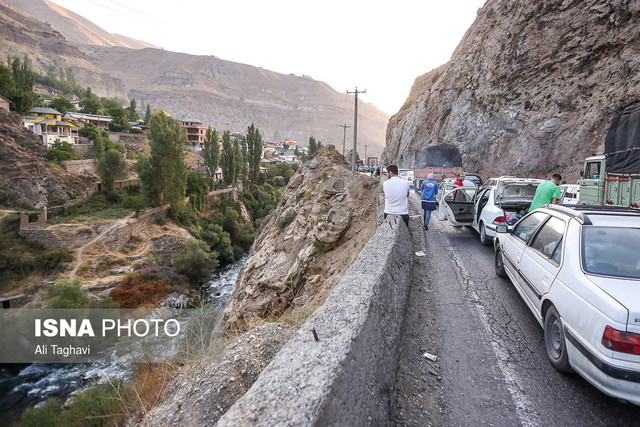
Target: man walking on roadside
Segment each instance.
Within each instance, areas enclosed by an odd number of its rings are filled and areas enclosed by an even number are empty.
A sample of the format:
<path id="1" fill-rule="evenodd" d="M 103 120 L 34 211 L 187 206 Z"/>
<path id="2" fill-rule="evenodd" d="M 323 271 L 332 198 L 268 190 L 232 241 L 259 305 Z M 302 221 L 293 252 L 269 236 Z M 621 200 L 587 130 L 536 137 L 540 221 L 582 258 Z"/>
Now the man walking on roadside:
<path id="1" fill-rule="evenodd" d="M 550 181 L 546 181 L 538 185 L 534 198 L 530 206 L 529 211 L 532 211 L 546 204 L 558 204 L 561 198 L 561 192 L 559 185 L 562 180 L 562 176 L 556 173 L 552 177 Z"/>
<path id="2" fill-rule="evenodd" d="M 408 204 L 408 199 L 410 192 L 410 182 L 407 180 L 403 180 L 398 177 L 398 169 L 397 165 L 390 165 L 386 167 L 389 178 L 383 184 L 383 191 L 385 195 L 385 201 L 384 218 L 386 219 L 387 215 L 400 215 L 407 226 L 409 225 Z"/>

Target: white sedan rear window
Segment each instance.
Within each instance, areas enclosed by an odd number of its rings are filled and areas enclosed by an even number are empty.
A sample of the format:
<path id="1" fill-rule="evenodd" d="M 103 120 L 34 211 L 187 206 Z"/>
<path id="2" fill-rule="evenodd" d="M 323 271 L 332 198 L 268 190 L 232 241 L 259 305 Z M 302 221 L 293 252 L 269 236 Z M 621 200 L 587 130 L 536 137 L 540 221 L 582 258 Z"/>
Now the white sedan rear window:
<path id="1" fill-rule="evenodd" d="M 589 273 L 616 277 L 640 279 L 640 233 L 640 229 L 631 228 L 585 226 L 583 230 L 583 269 Z"/>

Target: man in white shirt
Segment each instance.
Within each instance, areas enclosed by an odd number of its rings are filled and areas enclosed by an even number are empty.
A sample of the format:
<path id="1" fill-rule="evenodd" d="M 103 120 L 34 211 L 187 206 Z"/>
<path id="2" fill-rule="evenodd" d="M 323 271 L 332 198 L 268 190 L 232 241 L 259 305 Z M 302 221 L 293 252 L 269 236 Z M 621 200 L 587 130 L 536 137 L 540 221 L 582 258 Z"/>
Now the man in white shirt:
<path id="1" fill-rule="evenodd" d="M 387 166 L 388 177 L 390 178 L 383 183 L 383 191 L 385 195 L 385 200 L 384 219 L 388 215 L 400 215 L 407 226 L 409 221 L 408 208 L 408 199 L 410 192 L 410 183 L 408 180 L 404 180 L 398 177 L 398 169 L 397 165 L 391 165 Z"/>

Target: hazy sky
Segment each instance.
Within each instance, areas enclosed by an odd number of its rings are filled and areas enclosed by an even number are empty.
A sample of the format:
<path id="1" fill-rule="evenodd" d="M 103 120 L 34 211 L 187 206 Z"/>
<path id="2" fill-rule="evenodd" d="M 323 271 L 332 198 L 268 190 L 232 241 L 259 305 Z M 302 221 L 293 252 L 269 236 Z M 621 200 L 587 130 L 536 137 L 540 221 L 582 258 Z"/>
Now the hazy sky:
<path id="1" fill-rule="evenodd" d="M 404 102 L 416 77 L 448 61 L 485 0 L 402 0 L 388 1 L 334 0 L 314 1 L 292 0 L 134 0 L 50 0 L 88 19 L 110 32 L 124 35 L 148 42 L 171 51 L 202 55 L 214 55 L 223 59 L 244 63 L 287 74 L 307 75 L 327 83 L 340 92 L 357 88 L 368 90 L 360 98 L 391 114 L 397 112 Z"/>

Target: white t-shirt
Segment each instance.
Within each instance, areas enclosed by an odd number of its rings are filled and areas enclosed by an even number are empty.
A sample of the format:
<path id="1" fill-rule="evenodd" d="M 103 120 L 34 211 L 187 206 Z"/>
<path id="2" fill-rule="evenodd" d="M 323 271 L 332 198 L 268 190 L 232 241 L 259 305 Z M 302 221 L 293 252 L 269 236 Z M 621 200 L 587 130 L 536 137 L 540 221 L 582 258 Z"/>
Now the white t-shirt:
<path id="1" fill-rule="evenodd" d="M 395 176 L 383 182 L 383 189 L 385 196 L 385 205 L 384 214 L 401 215 L 408 214 L 408 194 L 410 187 L 410 182 L 407 180 L 403 180 L 396 176 Z"/>

